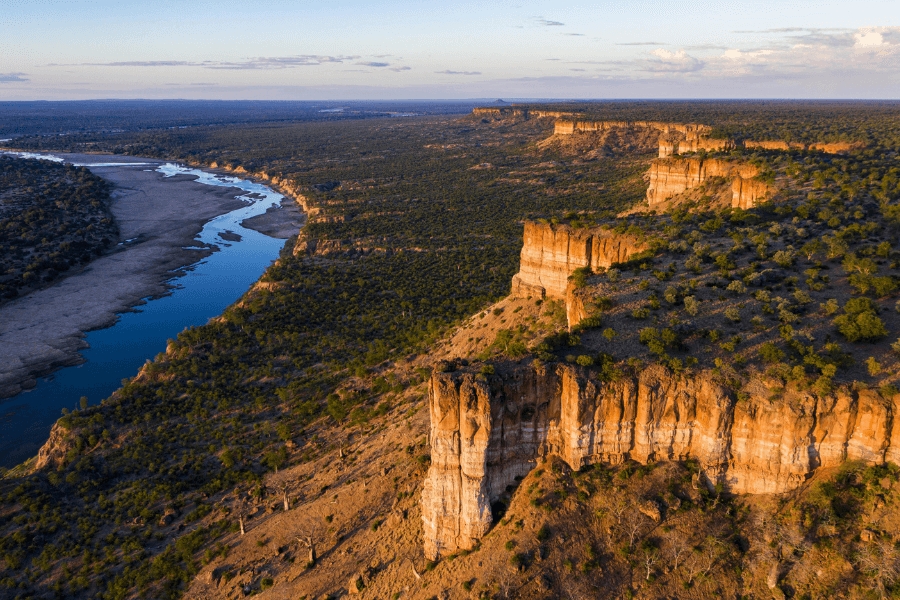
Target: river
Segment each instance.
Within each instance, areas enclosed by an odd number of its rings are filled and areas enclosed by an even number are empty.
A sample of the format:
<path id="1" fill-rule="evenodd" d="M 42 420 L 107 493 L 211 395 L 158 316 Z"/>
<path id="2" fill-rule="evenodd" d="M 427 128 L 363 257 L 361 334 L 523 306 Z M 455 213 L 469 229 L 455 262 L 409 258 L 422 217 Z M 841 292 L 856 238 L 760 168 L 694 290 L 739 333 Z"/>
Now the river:
<path id="1" fill-rule="evenodd" d="M 255 182 L 171 163 L 122 157 L 112 161 L 107 157 L 78 163 L 107 178 L 122 170 L 152 172 L 173 192 L 179 183 L 192 182 L 195 190 L 197 184 L 233 190 L 230 196 L 239 200 L 240 207 L 210 219 L 203 226 L 193 247 L 205 257 L 184 266 L 168 280 L 169 293 L 153 298 L 132 298 L 130 310 L 119 313 L 114 325 L 88 332 L 84 340 L 89 347 L 81 351 L 83 364 L 63 368 L 39 380 L 34 388 L 0 402 L 0 466 L 11 467 L 34 455 L 47 438 L 51 427 L 64 408 L 76 410 L 83 395 L 91 405 L 98 403 L 119 387 L 123 378 L 134 376 L 144 363 L 165 349 L 167 341 L 188 327 L 203 324 L 240 298 L 278 256 L 285 243 L 284 239 L 269 236 L 244 226 L 243 221 L 273 210 L 284 197 L 270 188 Z M 141 241 L 136 238 L 126 240 L 124 231 L 120 246 Z M 128 192 L 145 192 L 132 186 Z"/>

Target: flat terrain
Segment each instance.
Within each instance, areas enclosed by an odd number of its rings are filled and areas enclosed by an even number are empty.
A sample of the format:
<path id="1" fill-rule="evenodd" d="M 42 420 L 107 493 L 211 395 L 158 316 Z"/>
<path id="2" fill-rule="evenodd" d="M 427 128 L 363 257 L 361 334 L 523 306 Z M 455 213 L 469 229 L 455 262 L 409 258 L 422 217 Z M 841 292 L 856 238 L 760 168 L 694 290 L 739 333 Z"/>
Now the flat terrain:
<path id="1" fill-rule="evenodd" d="M 278 204 L 270 208 L 263 214 L 244 220 L 241 224 L 245 227 L 255 230 L 268 236 L 280 239 L 287 239 L 298 234 L 305 222 L 305 215 L 293 199 L 286 197 Z"/>
<path id="2" fill-rule="evenodd" d="M 195 245 L 194 238 L 209 219 L 242 206 L 243 202 L 234 198 L 244 192 L 235 188 L 219 188 L 197 183 L 190 176 L 176 176 L 164 181 L 163 174 L 150 171 L 160 161 L 147 161 L 154 166 L 93 167 L 92 171 L 114 184 L 112 212 L 120 230 L 119 245 L 111 252 L 89 263 L 82 271 L 64 278 L 54 285 L 17 299 L 0 308 L 0 397 L 12 396 L 34 385 L 35 378 L 63 365 L 77 364 L 80 359 L 78 351 L 84 347 L 83 332 L 111 325 L 119 312 L 129 309 L 144 298 L 165 293 L 173 270 L 198 260 L 210 252 L 183 249 Z M 74 162 L 97 162 L 98 156 L 68 154 L 63 157 Z M 139 162 L 131 157 L 103 156 L 103 162 Z"/>

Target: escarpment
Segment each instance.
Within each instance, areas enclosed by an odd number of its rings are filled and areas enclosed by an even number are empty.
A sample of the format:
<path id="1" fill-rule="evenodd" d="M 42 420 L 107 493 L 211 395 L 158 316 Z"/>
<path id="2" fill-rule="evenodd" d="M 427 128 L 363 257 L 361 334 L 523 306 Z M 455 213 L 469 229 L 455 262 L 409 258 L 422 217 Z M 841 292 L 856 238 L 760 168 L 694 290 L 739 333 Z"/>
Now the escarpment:
<path id="1" fill-rule="evenodd" d="M 718 159 L 679 158 L 654 159 L 648 172 L 649 182 L 646 198 L 649 207 L 653 207 L 685 191 L 695 188 L 716 177 L 731 179 L 732 183 L 731 206 L 735 208 L 750 208 L 766 199 L 772 190 L 765 182 L 754 179 L 759 173 L 759 169 L 753 165 Z"/>
<path id="2" fill-rule="evenodd" d="M 646 250 L 648 246 L 633 236 L 621 234 L 599 228 L 575 229 L 569 226 L 526 221 L 524 231 L 524 244 L 521 252 L 520 271 L 513 277 L 512 294 L 521 297 L 532 296 L 558 298 L 564 298 L 569 277 L 577 268 L 588 267 L 593 271 L 626 261 L 636 253 Z"/>
<path id="3" fill-rule="evenodd" d="M 523 107 L 511 106 L 509 107 L 477 107 L 473 109 L 472 114 L 476 116 L 498 118 L 519 118 L 527 120 L 533 118 L 557 118 L 570 116 L 574 113 L 559 111 L 535 110 Z"/>
<path id="4" fill-rule="evenodd" d="M 574 469 L 598 462 L 617 464 L 629 459 L 640 462 L 696 459 L 701 467 L 701 481 L 708 486 L 719 485 L 734 493 L 775 493 L 795 489 L 818 468 L 836 466 L 849 459 L 876 464 L 900 458 L 900 423 L 892 418 L 900 409 L 900 395 L 886 401 L 875 390 L 839 391 L 826 397 L 789 389 L 779 400 L 772 400 L 770 386 L 759 378 L 748 385 L 749 394 L 740 400 L 709 371 L 681 377 L 658 365 L 613 382 L 600 381 L 592 371 L 572 365 L 518 366 L 504 373 L 487 377 L 466 371 L 436 373 L 429 382 L 431 463 L 422 497 L 426 556 L 434 558 L 472 547 L 492 525 L 491 506 L 541 459 L 557 456 Z"/>
<path id="5" fill-rule="evenodd" d="M 582 133 L 603 132 L 615 129 L 646 129 L 659 132 L 658 157 L 663 158 L 698 152 L 725 152 L 741 148 L 782 151 L 801 150 L 819 151 L 829 154 L 841 154 L 865 148 L 865 144 L 857 141 L 845 142 L 817 142 L 805 143 L 781 140 L 755 140 L 726 137 L 713 134 L 712 126 L 695 123 L 680 123 L 656 121 L 598 120 L 587 119 L 582 113 L 559 111 L 535 110 L 519 106 L 504 107 L 482 107 L 473 109 L 472 115 L 497 119 L 516 118 L 526 120 L 535 118 L 555 118 L 553 136 L 570 136 Z"/>
<path id="6" fill-rule="evenodd" d="M 560 119 L 555 122 L 554 135 L 567 136 L 579 133 L 602 132 L 617 129 L 644 129 L 659 132 L 659 157 L 662 158 L 687 152 L 708 151 L 723 151 L 735 148 L 735 141 L 727 139 L 714 139 L 709 136 L 711 128 L 705 125 L 691 123 L 687 124 L 650 121 L 596 121 L 565 119 Z"/>

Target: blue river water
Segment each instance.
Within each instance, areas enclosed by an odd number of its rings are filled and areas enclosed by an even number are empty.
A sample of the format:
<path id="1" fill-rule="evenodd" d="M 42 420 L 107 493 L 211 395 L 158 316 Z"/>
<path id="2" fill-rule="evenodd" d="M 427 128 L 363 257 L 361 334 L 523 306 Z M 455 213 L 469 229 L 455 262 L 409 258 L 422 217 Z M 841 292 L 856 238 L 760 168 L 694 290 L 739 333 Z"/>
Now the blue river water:
<path id="1" fill-rule="evenodd" d="M 0 466 L 12 467 L 34 455 L 47 438 L 52 425 L 60 415 L 63 408 L 76 409 L 81 397 L 86 395 L 90 404 L 97 404 L 121 386 L 121 380 L 135 375 L 145 361 L 164 351 L 168 340 L 187 327 L 204 324 L 242 296 L 279 255 L 286 240 L 273 238 L 242 226 L 243 220 L 263 213 L 283 199 L 282 195 L 258 183 L 173 164 L 149 163 L 168 178 L 175 175 L 195 175 L 199 183 L 215 186 L 239 188 L 254 196 L 239 196 L 246 202 L 245 206 L 208 221 L 196 239 L 200 242 L 217 246 L 220 250 L 185 268 L 185 274 L 170 281 L 174 287 L 171 294 L 152 299 L 128 312 L 122 313 L 113 326 L 87 333 L 88 348 L 81 352 L 86 362 L 80 365 L 64 368 L 40 380 L 35 388 L 0 403 Z M 241 241 L 224 241 L 220 234 L 227 231 L 240 235 Z M 102 166 L 125 166 L 125 163 L 103 163 Z M 84 163 L 86 167 L 102 165 L 98 163 Z"/>

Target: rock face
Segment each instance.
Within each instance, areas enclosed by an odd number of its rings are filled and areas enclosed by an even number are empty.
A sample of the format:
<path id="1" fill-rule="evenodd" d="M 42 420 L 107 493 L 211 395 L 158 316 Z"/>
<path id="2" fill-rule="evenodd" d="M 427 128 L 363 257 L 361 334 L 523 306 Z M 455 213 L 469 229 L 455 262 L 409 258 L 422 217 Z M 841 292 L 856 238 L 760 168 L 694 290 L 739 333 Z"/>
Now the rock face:
<path id="1" fill-rule="evenodd" d="M 791 143 L 781 140 L 761 140 L 757 141 L 751 140 L 745 140 L 743 146 L 748 149 L 754 149 L 773 150 L 786 151 L 796 149 L 804 149 L 804 145 L 797 143 Z"/>
<path id="2" fill-rule="evenodd" d="M 616 128 L 647 128 L 656 130 L 666 134 L 677 134 L 699 136 L 707 133 L 711 130 L 708 126 L 699 124 L 686 124 L 650 121 L 597 121 L 566 119 L 560 119 L 555 124 L 554 133 L 558 135 L 571 135 L 577 132 L 593 132 Z"/>
<path id="3" fill-rule="evenodd" d="M 729 150 L 735 147 L 733 140 L 723 139 L 713 139 L 708 136 L 711 130 L 708 126 L 700 124 L 689 124 L 647 121 L 595 121 L 568 119 L 563 118 L 556 121 L 554 129 L 554 135 L 572 135 L 582 132 L 599 132 L 615 129 L 648 129 L 660 132 L 659 143 L 659 157 L 662 158 L 686 152 L 696 152 L 702 150 L 712 151 Z"/>
<path id="4" fill-rule="evenodd" d="M 735 493 L 779 493 L 798 487 L 818 467 L 833 467 L 848 459 L 873 463 L 900 460 L 900 423 L 892 418 L 900 409 L 900 395 L 886 401 L 875 391 L 841 392 L 821 398 L 803 391 L 787 391 L 781 400 L 770 400 L 770 387 L 762 380 L 751 381 L 749 398 L 739 400 L 710 373 L 679 377 L 658 365 L 616 382 L 599 382 L 590 371 L 569 364 L 543 367 L 521 367 L 486 378 L 470 372 L 435 373 L 430 382 L 429 399 L 431 414 L 431 465 L 422 496 L 426 556 L 433 558 L 471 547 L 492 526 L 491 503 L 543 458 L 556 455 L 575 469 L 598 462 L 617 464 L 629 459 L 645 463 L 649 461 L 698 459 L 706 481 Z"/>
<path id="5" fill-rule="evenodd" d="M 57 421 L 52 427 L 47 441 L 40 447 L 33 469 L 36 471 L 46 468 L 57 468 L 64 462 L 65 457 L 71 446 L 65 430 Z"/>
<path id="6" fill-rule="evenodd" d="M 663 158 L 689 152 L 709 151 L 728 151 L 736 148 L 735 140 L 727 139 L 711 138 L 706 135 L 706 131 L 702 130 L 697 132 L 689 132 L 681 135 L 671 134 L 661 136 L 659 144 L 659 158 Z"/>
<path id="7" fill-rule="evenodd" d="M 537 110 L 514 106 L 512 107 L 478 107 L 474 108 L 472 114 L 476 116 L 499 118 L 520 118 L 526 120 L 532 118 L 553 118 L 570 117 L 575 113 L 557 111 Z"/>
<path id="8" fill-rule="evenodd" d="M 781 140 L 747 140 L 743 142 L 743 146 L 748 149 L 757 149 L 787 151 L 790 150 L 808 150 L 819 151 L 830 154 L 839 154 L 861 149 L 865 148 L 865 144 L 861 142 L 835 142 L 831 143 L 819 142 L 808 144 L 797 142 L 789 142 Z"/>
<path id="9" fill-rule="evenodd" d="M 747 179 L 738 174 L 732 181 L 732 208 L 750 209 L 762 203 L 768 199 L 772 191 L 769 185 L 762 181 L 754 179 Z"/>
<path id="10" fill-rule="evenodd" d="M 628 260 L 632 255 L 647 249 L 647 245 L 632 236 L 623 235 L 597 228 L 587 229 L 574 229 L 566 225 L 556 225 L 527 221 L 524 230 L 524 244 L 522 249 L 519 273 L 513 277 L 512 294 L 519 297 L 534 296 L 541 297 L 564 298 L 569 277 L 577 268 L 588 267 L 594 270 Z"/>
<path id="11" fill-rule="evenodd" d="M 649 184 L 646 197 L 648 206 L 653 207 L 683 192 L 701 185 L 711 178 L 719 177 L 732 179 L 732 207 L 749 208 L 764 200 L 770 192 L 769 186 L 763 182 L 751 179 L 758 174 L 758 169 L 752 165 L 717 159 L 683 158 L 667 158 L 654 160 L 648 172 Z"/>

